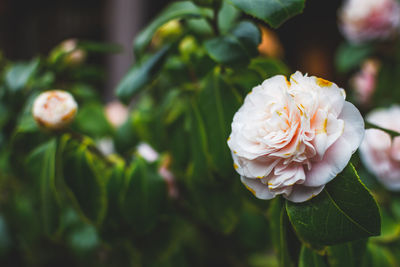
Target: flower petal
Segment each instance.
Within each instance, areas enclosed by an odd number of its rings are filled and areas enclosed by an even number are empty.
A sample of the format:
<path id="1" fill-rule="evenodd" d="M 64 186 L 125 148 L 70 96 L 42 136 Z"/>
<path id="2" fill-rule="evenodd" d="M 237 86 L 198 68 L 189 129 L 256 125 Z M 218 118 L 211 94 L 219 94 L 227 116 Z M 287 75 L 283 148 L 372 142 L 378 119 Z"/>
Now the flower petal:
<path id="1" fill-rule="evenodd" d="M 250 179 L 246 177 L 242 176 L 241 175 L 241 180 L 248 190 L 252 192 L 257 198 L 266 200 L 271 199 L 275 197 L 275 194 L 271 192 L 268 188 L 268 186 L 262 183 L 261 180 L 257 179 Z"/>
<path id="2" fill-rule="evenodd" d="M 309 200 L 317 195 L 323 190 L 325 185 L 324 185 L 317 187 L 310 187 L 298 184 L 297 184 L 295 185 L 294 185 L 293 189 L 290 195 L 284 197 L 290 201 L 295 202 L 297 203 L 302 202 Z"/>
<path id="3" fill-rule="evenodd" d="M 303 185 L 310 186 L 314 186 L 314 187 L 323 185 L 327 183 L 337 176 L 345 167 L 348 163 L 352 155 L 359 146 L 363 138 L 365 130 L 364 129 L 364 122 L 361 115 L 354 105 L 348 102 L 345 102 L 343 109 L 339 117 L 344 121 L 344 131 L 340 138 L 327 150 L 323 158 L 319 161 L 313 162 L 311 170 L 306 173 L 306 180 Z"/>

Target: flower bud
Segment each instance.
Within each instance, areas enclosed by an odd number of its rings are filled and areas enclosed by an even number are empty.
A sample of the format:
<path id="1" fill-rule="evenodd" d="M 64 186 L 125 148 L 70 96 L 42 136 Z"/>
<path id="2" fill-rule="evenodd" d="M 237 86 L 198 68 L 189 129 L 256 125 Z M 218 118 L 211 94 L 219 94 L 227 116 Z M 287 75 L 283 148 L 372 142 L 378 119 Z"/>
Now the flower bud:
<path id="1" fill-rule="evenodd" d="M 50 56 L 50 62 L 55 63 L 61 63 L 67 66 L 76 66 L 82 64 L 86 59 L 87 55 L 86 51 L 83 50 L 79 48 L 77 39 L 67 39 L 61 43 L 51 51 Z"/>
<path id="2" fill-rule="evenodd" d="M 167 43 L 175 40 L 183 33 L 183 29 L 181 24 L 179 20 L 175 19 L 170 21 L 166 23 L 158 29 L 153 38 L 151 43 L 153 47 L 157 48 L 161 46 L 165 43 Z"/>
<path id="3" fill-rule="evenodd" d="M 87 55 L 86 51 L 85 51 L 81 49 L 78 49 L 74 51 L 65 55 L 64 62 L 69 66 L 77 66 L 83 63 L 86 59 Z"/>
<path id="4" fill-rule="evenodd" d="M 65 91 L 59 90 L 52 90 L 41 93 L 35 100 L 33 104 L 32 113 L 34 118 L 39 125 L 45 128 L 52 130 L 57 130 L 61 129 L 65 127 L 72 122 L 77 112 L 78 105 L 75 100 L 71 94 Z"/>

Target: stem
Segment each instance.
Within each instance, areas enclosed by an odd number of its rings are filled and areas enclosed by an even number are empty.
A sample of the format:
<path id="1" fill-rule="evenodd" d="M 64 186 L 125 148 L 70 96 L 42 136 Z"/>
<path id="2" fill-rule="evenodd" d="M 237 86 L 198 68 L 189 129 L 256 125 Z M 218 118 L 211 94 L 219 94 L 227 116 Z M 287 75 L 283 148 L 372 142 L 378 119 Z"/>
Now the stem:
<path id="1" fill-rule="evenodd" d="M 219 11 L 220 5 L 216 4 L 214 4 L 213 9 L 213 17 L 207 20 L 212 28 L 215 35 L 218 36 L 220 35 L 220 31 L 218 25 Z"/>

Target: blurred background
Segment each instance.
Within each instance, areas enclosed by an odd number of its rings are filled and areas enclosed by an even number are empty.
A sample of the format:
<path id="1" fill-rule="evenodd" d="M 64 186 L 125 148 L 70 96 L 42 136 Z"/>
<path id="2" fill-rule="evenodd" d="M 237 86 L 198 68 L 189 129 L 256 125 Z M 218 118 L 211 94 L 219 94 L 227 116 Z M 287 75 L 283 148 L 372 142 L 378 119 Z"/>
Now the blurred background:
<path id="1" fill-rule="evenodd" d="M 121 44 L 124 52 L 112 55 L 101 55 L 88 59 L 103 66 L 106 75 L 106 82 L 101 89 L 105 100 L 111 100 L 114 96 L 114 89 L 133 62 L 132 41 L 137 33 L 165 6 L 172 1 L 164 0 L 76 0 L 63 1 L 42 0 L 0 0 L 0 48 L 3 52 L 5 57 L 11 60 L 26 60 L 38 55 L 47 53 L 55 46 L 66 39 L 72 38 Z M 334 54 L 342 38 L 338 30 L 336 12 L 342 1 L 330 1 L 308 0 L 303 15 L 291 19 L 276 31 L 283 47 L 285 61 L 292 69 L 333 80 L 342 86 L 340 77 L 336 77 L 334 69 Z"/>

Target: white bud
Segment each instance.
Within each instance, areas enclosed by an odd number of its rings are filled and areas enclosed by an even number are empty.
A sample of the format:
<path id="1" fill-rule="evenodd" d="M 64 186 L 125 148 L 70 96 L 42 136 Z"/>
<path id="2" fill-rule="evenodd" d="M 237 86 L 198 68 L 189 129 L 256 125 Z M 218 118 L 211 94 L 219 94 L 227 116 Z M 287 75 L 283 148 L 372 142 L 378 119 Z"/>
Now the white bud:
<path id="1" fill-rule="evenodd" d="M 33 105 L 32 112 L 34 118 L 38 124 L 48 129 L 55 130 L 61 129 L 68 125 L 71 121 L 72 122 L 77 112 L 78 105 L 71 94 L 65 91 L 59 90 L 52 90 L 41 93 L 35 100 Z"/>

